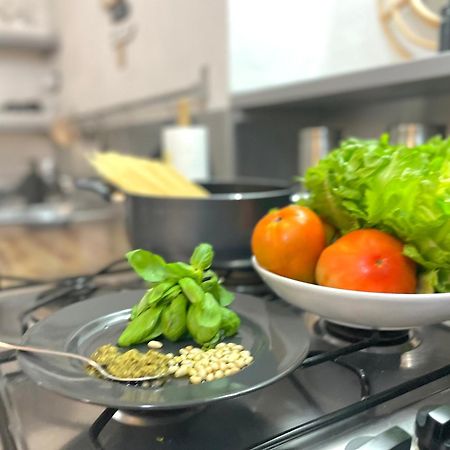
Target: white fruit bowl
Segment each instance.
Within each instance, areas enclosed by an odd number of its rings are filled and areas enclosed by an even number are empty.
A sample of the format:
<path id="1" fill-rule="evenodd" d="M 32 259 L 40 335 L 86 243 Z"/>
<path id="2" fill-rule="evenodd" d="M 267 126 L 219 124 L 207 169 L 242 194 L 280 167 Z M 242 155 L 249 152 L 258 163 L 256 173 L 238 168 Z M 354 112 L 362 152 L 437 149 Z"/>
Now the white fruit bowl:
<path id="1" fill-rule="evenodd" d="M 388 330 L 404 329 L 444 322 L 450 319 L 450 293 L 422 294 L 392 294 L 356 291 L 331 288 L 303 282 L 280 276 L 261 267 L 253 255 L 252 262 L 254 267 L 267 285 L 281 298 L 293 305 L 334 322 L 348 326 L 373 329 Z"/>

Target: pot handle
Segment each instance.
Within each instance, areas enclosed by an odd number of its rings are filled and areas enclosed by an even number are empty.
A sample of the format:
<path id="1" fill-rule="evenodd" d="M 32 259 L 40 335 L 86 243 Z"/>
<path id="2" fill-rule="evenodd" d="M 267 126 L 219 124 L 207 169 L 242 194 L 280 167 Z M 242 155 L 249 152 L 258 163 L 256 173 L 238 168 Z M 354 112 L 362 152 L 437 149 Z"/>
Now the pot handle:
<path id="1" fill-rule="evenodd" d="M 75 181 L 75 185 L 77 189 L 93 192 L 101 196 L 104 200 L 109 202 L 113 201 L 114 195 L 118 192 L 113 186 L 106 183 L 100 179 L 91 177 L 92 178 L 80 178 Z"/>

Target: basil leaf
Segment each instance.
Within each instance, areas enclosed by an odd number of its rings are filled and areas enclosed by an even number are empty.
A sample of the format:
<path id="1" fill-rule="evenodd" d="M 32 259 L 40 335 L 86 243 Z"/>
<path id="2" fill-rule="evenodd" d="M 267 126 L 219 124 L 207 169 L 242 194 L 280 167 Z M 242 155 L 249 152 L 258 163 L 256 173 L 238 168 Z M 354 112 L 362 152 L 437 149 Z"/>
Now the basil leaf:
<path id="1" fill-rule="evenodd" d="M 130 319 L 131 320 L 132 320 L 137 316 L 138 304 L 136 304 L 131 308 Z"/>
<path id="2" fill-rule="evenodd" d="M 219 330 L 213 338 L 209 341 L 203 344 L 202 347 L 203 350 L 213 349 L 222 339 L 223 338 L 223 334 L 222 330 Z"/>
<path id="3" fill-rule="evenodd" d="M 217 275 L 216 275 L 213 271 L 209 270 L 203 274 L 203 279 L 204 279 L 201 284 L 203 289 L 208 292 L 213 290 L 216 285 L 217 285 L 219 280 Z"/>
<path id="4" fill-rule="evenodd" d="M 229 305 L 234 301 L 235 297 L 235 295 L 231 292 L 226 289 L 221 285 L 217 284 L 212 291 L 212 293 L 218 301 L 220 305 L 221 306 L 225 307 Z"/>
<path id="5" fill-rule="evenodd" d="M 118 345 L 122 347 L 138 344 L 146 341 L 158 324 L 159 318 L 163 308 L 162 306 L 155 306 L 145 311 L 129 323 L 118 339 Z"/>
<path id="6" fill-rule="evenodd" d="M 174 288 L 173 292 L 171 289 L 176 282 L 172 280 L 169 280 L 164 282 L 157 284 L 152 288 L 147 291 L 139 302 L 134 312 L 134 317 L 141 315 L 143 312 L 167 296 L 174 295 L 176 291 Z"/>
<path id="7" fill-rule="evenodd" d="M 137 304 L 132 308 L 131 315 L 131 320 L 132 320 L 143 312 L 149 308 L 148 299 L 150 295 L 151 290 L 148 290 Z"/>
<path id="8" fill-rule="evenodd" d="M 201 283 L 201 286 L 205 292 L 212 292 L 213 290 L 217 285 L 217 281 L 215 280 L 206 280 Z"/>
<path id="9" fill-rule="evenodd" d="M 128 252 L 126 255 L 129 263 L 137 274 L 146 281 L 153 282 L 161 282 L 166 278 L 165 267 L 166 263 L 162 257 L 145 250 L 138 249 Z"/>
<path id="10" fill-rule="evenodd" d="M 213 249 L 211 245 L 206 243 L 201 243 L 195 248 L 193 253 L 190 259 L 190 264 L 195 268 L 203 270 L 207 270 L 211 265 L 214 257 L 214 253 Z"/>
<path id="11" fill-rule="evenodd" d="M 221 322 L 220 327 L 226 337 L 230 337 L 237 333 L 240 326 L 241 321 L 238 315 L 233 311 L 225 307 L 221 307 Z"/>
<path id="12" fill-rule="evenodd" d="M 169 302 L 176 298 L 177 296 L 181 294 L 182 291 L 180 286 L 177 284 L 176 284 L 165 292 L 163 295 L 163 300 Z"/>
<path id="13" fill-rule="evenodd" d="M 166 277 L 178 280 L 186 277 L 190 277 L 198 279 L 200 274 L 191 266 L 185 263 L 181 262 L 176 263 L 170 263 L 166 264 L 165 269 L 166 273 Z"/>
<path id="14" fill-rule="evenodd" d="M 221 318 L 222 316 L 220 307 L 215 299 L 210 293 L 206 293 L 204 297 L 204 301 L 193 304 L 189 308 L 187 316 L 187 327 L 189 332 L 195 341 L 199 344 L 205 344 L 211 341 L 220 330 Z"/>
<path id="15" fill-rule="evenodd" d="M 166 338 L 173 342 L 178 340 L 186 333 L 187 329 L 186 323 L 187 317 L 187 308 L 189 303 L 184 294 L 179 294 L 164 310 L 161 318 L 162 332 Z"/>
<path id="16" fill-rule="evenodd" d="M 179 280 L 179 284 L 184 294 L 192 304 L 200 303 L 203 301 L 205 294 L 201 286 L 195 281 L 191 278 L 184 278 Z"/>
<path id="17" fill-rule="evenodd" d="M 149 294 L 147 298 L 147 304 L 150 305 L 156 303 L 165 296 L 168 292 L 176 283 L 176 281 L 172 280 L 167 280 L 169 281 L 164 281 L 156 285 L 150 290 L 149 289 Z"/>
<path id="18" fill-rule="evenodd" d="M 147 334 L 143 341 L 145 343 L 157 338 L 162 335 L 162 314 L 162 310 L 158 318 L 154 327 L 148 335 Z"/>

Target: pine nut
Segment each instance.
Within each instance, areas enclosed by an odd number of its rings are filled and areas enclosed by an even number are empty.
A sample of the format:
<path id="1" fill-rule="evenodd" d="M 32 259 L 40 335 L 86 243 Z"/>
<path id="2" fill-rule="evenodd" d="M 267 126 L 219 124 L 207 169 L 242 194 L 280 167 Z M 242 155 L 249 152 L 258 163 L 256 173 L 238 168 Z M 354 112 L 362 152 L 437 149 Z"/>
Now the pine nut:
<path id="1" fill-rule="evenodd" d="M 148 342 L 147 346 L 152 349 L 159 349 L 163 347 L 163 345 L 160 341 L 154 340 Z"/>
<path id="2" fill-rule="evenodd" d="M 187 367 L 183 366 L 179 368 L 174 374 L 175 377 L 178 378 L 182 377 L 187 375 Z"/>

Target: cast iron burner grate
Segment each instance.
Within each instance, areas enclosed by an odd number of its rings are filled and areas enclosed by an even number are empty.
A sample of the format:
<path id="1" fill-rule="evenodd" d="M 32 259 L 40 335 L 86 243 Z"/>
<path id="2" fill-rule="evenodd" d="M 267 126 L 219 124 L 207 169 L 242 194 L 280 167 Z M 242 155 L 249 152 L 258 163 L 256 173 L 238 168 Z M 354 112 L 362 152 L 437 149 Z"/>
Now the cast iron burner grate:
<path id="1" fill-rule="evenodd" d="M 324 326 L 325 330 L 332 336 L 346 342 L 353 343 L 372 338 L 376 336 L 378 339 L 377 346 L 382 347 L 392 346 L 404 344 L 410 340 L 410 330 L 406 329 L 402 330 L 390 330 L 384 331 L 356 328 L 342 325 L 331 322 L 325 321 Z"/>
<path id="2" fill-rule="evenodd" d="M 249 267 L 250 268 L 231 269 L 227 270 L 217 269 L 213 268 L 219 276 L 226 287 L 231 290 L 239 293 L 260 296 L 264 296 L 270 294 L 271 292 L 267 286 L 253 268 Z"/>

